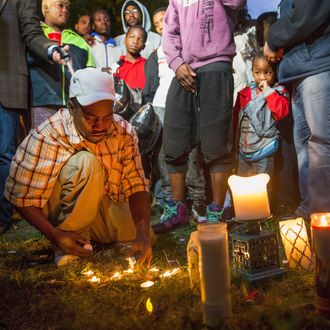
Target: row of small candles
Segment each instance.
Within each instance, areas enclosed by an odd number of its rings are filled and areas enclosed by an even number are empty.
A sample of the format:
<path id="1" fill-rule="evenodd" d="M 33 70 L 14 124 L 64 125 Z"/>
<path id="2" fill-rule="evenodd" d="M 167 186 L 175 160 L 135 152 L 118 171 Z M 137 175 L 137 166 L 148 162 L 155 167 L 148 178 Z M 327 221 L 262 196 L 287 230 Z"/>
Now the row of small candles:
<path id="1" fill-rule="evenodd" d="M 130 257 L 131 258 L 126 258 L 129 263 L 129 268 L 124 270 L 120 272 L 118 271 L 113 273 L 110 279 L 113 280 L 118 280 L 122 278 L 126 275 L 133 274 L 135 269 L 135 259 Z M 92 283 L 99 283 L 101 282 L 101 278 L 96 276 L 94 271 L 90 269 L 82 272 L 82 275 L 88 277 L 88 281 Z M 170 270 L 168 270 L 157 276 L 162 279 L 171 277 L 176 274 L 180 272 L 180 269 L 181 268 L 177 267 Z M 154 285 L 156 283 L 153 281 L 149 280 L 140 284 L 141 289 L 142 288 L 148 288 Z M 149 268 L 148 272 L 153 273 L 159 273 L 160 269 L 157 267 L 152 267 L 150 268 Z"/>

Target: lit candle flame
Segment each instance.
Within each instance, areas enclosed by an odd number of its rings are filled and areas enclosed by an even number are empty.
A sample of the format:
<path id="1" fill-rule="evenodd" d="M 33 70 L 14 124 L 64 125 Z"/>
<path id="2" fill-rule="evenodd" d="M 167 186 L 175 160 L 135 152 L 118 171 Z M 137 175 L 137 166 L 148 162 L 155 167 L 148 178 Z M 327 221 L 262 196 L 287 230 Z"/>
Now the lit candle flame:
<path id="1" fill-rule="evenodd" d="M 119 276 L 121 276 L 119 272 L 117 272 L 113 274 L 112 279 L 117 279 L 121 277 Z"/>
<path id="2" fill-rule="evenodd" d="M 322 215 L 320 219 L 320 226 L 327 226 L 328 223 L 327 222 L 326 216 L 324 215 Z"/>
<path id="3" fill-rule="evenodd" d="M 145 281 L 147 282 L 143 282 L 140 286 L 142 288 L 148 288 L 154 285 L 154 282 L 152 281 Z"/>
<path id="4" fill-rule="evenodd" d="M 129 257 L 125 259 L 127 260 L 129 264 L 129 269 L 130 267 L 133 271 L 134 270 L 136 262 L 136 261 L 135 257 Z"/>
<path id="5" fill-rule="evenodd" d="M 170 277 L 176 274 L 180 271 L 180 268 L 174 268 L 173 270 L 164 272 L 162 275 L 159 276 L 164 278 L 166 277 Z"/>
<path id="6" fill-rule="evenodd" d="M 95 275 L 93 274 L 95 273 L 91 270 L 90 270 L 83 272 L 82 275 L 89 276 Z"/>
<path id="7" fill-rule="evenodd" d="M 151 268 L 150 267 L 149 272 L 158 272 L 161 270 L 159 268 L 155 267 Z"/>
<path id="8" fill-rule="evenodd" d="M 149 297 L 146 302 L 146 308 L 150 315 L 153 311 L 153 305 L 151 301 L 150 297 Z"/>
<path id="9" fill-rule="evenodd" d="M 125 273 L 132 273 L 135 271 L 131 268 L 128 269 L 123 271 Z"/>
<path id="10" fill-rule="evenodd" d="M 89 281 L 93 283 L 99 283 L 100 282 L 100 278 L 99 278 L 95 276 L 93 276 Z"/>

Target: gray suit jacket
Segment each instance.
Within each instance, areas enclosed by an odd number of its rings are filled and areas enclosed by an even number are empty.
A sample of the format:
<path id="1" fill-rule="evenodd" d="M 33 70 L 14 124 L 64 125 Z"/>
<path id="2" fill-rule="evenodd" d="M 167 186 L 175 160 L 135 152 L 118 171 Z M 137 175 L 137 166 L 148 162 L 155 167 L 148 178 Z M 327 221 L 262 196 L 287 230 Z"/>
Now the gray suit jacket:
<path id="1" fill-rule="evenodd" d="M 0 0 L 0 29 L 1 33 L 0 40 L 0 104 L 7 108 L 18 109 L 28 109 L 28 72 L 26 58 L 25 45 L 35 54 L 41 57 L 48 62 L 47 52 L 47 48 L 52 44 L 44 35 L 40 27 L 40 22 L 36 13 L 37 5 L 36 0 Z"/>

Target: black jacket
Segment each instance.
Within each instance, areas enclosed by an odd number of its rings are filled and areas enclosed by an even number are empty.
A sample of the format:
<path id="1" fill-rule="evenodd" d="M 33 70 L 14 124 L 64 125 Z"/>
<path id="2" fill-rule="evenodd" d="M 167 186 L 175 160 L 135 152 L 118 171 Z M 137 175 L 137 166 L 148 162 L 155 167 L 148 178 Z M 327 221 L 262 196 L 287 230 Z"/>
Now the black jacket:
<path id="1" fill-rule="evenodd" d="M 282 0 L 280 6 L 280 19 L 271 26 L 270 33 L 268 40 L 269 47 L 273 50 L 281 48 L 285 48 L 285 54 L 279 66 L 279 82 L 284 82 L 299 79 L 330 70 L 330 0 Z"/>
<path id="2" fill-rule="evenodd" d="M 52 43 L 44 35 L 40 27 L 40 22 L 36 13 L 37 5 L 36 0 L 0 0 L 0 29 L 1 33 L 0 44 L 0 103 L 7 108 L 18 109 L 28 109 L 28 71 L 25 54 L 25 46 L 33 53 L 48 62 L 47 49 Z"/>

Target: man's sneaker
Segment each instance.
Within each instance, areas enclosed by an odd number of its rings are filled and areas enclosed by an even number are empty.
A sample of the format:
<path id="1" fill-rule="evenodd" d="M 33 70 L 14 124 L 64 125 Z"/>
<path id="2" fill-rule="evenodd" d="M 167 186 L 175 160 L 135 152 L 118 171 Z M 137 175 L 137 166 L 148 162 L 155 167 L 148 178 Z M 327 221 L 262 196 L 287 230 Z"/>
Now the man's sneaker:
<path id="1" fill-rule="evenodd" d="M 161 234 L 169 232 L 179 227 L 189 225 L 189 219 L 187 209 L 187 205 L 179 201 L 175 202 L 170 200 L 166 205 L 165 203 L 164 211 L 160 219 L 161 222 L 157 224 L 152 226 L 152 228 L 155 234 Z"/>
<path id="2" fill-rule="evenodd" d="M 223 213 L 222 209 L 223 208 L 218 205 L 211 203 L 213 204 L 208 205 L 207 207 L 206 214 L 206 218 L 208 223 L 216 223 L 221 221 L 222 217 L 222 213 Z"/>

